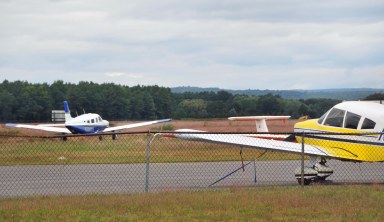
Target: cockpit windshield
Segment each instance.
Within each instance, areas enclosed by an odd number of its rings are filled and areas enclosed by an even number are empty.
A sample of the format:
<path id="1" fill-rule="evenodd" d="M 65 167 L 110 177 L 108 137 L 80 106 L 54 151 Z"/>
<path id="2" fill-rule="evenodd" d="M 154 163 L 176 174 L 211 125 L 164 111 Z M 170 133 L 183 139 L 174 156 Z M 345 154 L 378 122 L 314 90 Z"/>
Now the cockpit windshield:
<path id="1" fill-rule="evenodd" d="M 318 123 L 326 126 L 341 127 L 351 129 L 374 129 L 376 124 L 375 122 L 368 118 L 364 118 L 360 115 L 351 112 L 336 108 L 334 108 L 329 111 L 319 118 Z M 362 122 L 360 128 L 359 126 L 360 122 Z"/>
<path id="2" fill-rule="evenodd" d="M 323 122 L 329 111 L 328 111 L 322 115 L 318 120 L 319 125 L 320 124 L 323 124 Z"/>
<path id="3" fill-rule="evenodd" d="M 342 125 L 343 123 L 345 112 L 344 110 L 336 109 L 338 108 L 333 108 L 328 115 L 324 123 L 324 125 L 337 127 L 341 127 L 344 125 Z"/>

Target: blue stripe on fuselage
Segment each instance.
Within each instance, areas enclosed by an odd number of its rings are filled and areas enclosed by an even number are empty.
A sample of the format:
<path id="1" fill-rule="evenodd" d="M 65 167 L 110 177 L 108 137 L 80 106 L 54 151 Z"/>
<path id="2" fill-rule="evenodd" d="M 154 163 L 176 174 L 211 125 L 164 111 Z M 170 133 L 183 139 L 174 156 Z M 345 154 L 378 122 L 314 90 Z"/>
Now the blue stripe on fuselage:
<path id="1" fill-rule="evenodd" d="M 67 125 L 66 128 L 72 132 L 74 134 L 92 134 L 96 133 L 101 132 L 106 128 L 108 127 L 104 125 L 96 125 L 92 126 L 88 125 L 83 126 L 81 125 Z"/>

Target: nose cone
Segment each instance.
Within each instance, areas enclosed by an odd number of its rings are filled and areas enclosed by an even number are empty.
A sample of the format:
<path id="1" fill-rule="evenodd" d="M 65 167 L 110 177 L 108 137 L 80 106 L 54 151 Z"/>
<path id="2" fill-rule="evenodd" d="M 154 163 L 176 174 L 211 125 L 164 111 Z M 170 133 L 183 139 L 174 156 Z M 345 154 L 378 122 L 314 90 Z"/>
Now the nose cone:
<path id="1" fill-rule="evenodd" d="M 103 120 L 103 125 L 107 126 L 108 128 L 109 126 L 109 121 L 105 120 Z"/>

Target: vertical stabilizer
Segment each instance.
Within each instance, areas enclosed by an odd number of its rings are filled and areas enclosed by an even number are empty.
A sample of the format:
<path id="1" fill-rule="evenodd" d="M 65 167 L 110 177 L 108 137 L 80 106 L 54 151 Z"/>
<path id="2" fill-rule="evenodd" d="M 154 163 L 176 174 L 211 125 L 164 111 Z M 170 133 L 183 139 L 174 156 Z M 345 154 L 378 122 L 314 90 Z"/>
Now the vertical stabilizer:
<path id="1" fill-rule="evenodd" d="M 256 131 L 259 132 L 269 132 L 266 122 L 266 119 L 259 119 L 255 121 L 256 123 Z"/>
<path id="2" fill-rule="evenodd" d="M 64 105 L 65 117 L 65 122 L 70 121 L 72 119 L 69 108 L 67 101 L 64 101 Z"/>

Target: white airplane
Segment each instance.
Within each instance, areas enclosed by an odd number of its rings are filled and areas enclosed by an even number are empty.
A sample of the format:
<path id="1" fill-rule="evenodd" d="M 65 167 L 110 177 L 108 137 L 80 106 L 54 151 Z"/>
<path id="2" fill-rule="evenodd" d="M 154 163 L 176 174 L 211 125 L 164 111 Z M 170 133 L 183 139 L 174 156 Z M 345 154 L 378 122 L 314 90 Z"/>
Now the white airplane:
<path id="1" fill-rule="evenodd" d="M 109 127 L 109 123 L 107 120 L 103 120 L 100 115 L 92 113 L 83 114 L 76 117 L 72 117 L 70 113 L 69 107 L 67 101 L 64 101 L 65 123 L 61 124 L 41 124 L 37 125 L 17 124 L 9 123 L 5 126 L 23 128 L 40 130 L 59 133 L 68 134 L 92 134 L 110 132 L 114 132 L 125 129 L 132 128 L 166 122 L 171 121 L 171 119 L 165 119 L 124 125 L 113 127 Z M 111 138 L 116 139 L 116 134 L 113 134 Z"/>
<path id="2" fill-rule="evenodd" d="M 304 168 L 304 184 L 309 184 L 313 181 L 320 181 L 324 180 L 333 173 L 333 169 L 326 164 L 326 159 L 336 159 L 345 161 L 362 162 L 384 162 L 384 105 L 371 102 L 357 101 L 338 103 L 318 119 L 308 120 L 294 124 L 294 138 L 295 142 L 261 138 L 257 138 L 264 136 L 255 134 L 254 136 L 234 134 L 210 134 L 195 130 L 186 129 L 176 130 L 176 133 L 166 136 L 184 139 L 234 145 L 257 149 L 283 152 L 301 154 L 303 145 L 304 145 L 304 154 L 310 156 L 309 165 Z M 295 170 L 295 177 L 301 184 L 301 169 L 300 167 Z M 305 134 L 304 141 L 302 141 L 303 132 Z M 290 136 L 287 140 L 292 139 Z"/>

